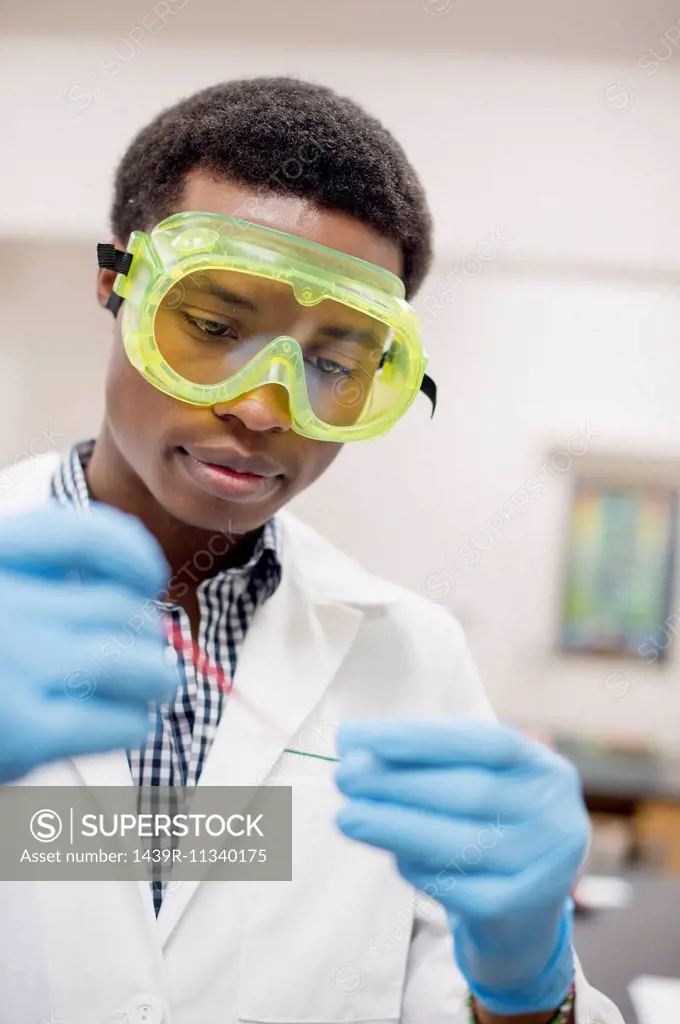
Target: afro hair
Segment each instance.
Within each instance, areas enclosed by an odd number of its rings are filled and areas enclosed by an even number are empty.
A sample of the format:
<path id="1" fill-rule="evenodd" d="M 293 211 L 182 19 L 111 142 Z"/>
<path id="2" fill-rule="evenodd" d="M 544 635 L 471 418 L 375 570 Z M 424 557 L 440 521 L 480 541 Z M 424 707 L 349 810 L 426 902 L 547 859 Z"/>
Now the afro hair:
<path id="1" fill-rule="evenodd" d="M 148 230 L 172 212 L 184 189 L 187 173 L 199 168 L 248 187 L 301 196 L 326 208 L 345 213 L 366 223 L 400 246 L 403 256 L 403 278 L 407 299 L 417 291 L 429 268 L 432 250 L 432 224 L 422 185 L 399 144 L 383 125 L 354 102 L 325 87 L 291 77 L 259 78 L 229 81 L 205 89 L 164 110 L 136 135 L 117 168 L 110 221 L 114 234 L 126 242 L 133 230 Z"/>

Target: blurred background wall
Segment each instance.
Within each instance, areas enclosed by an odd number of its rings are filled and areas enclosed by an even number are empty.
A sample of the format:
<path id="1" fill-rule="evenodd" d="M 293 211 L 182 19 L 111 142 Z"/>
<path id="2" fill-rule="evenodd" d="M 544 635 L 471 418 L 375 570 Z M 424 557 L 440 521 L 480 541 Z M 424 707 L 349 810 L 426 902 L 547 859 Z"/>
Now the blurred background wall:
<path id="1" fill-rule="evenodd" d="M 263 0 L 252 2 L 126 0 L 112 5 L 66 0 L 58 5 L 3 0 L 0 45 L 2 154 L 0 177 L 0 462 L 10 463 L 44 431 L 60 450 L 98 430 L 111 321 L 95 302 L 95 243 L 106 238 L 112 173 L 131 136 L 162 107 L 199 88 L 231 77 L 284 72 L 329 85 L 361 102 L 396 134 L 425 182 L 436 224 L 436 264 L 418 299 L 441 403 L 433 421 L 420 401 L 388 439 L 347 448 L 326 477 L 296 503 L 297 512 L 373 569 L 445 605 L 461 618 L 498 713 L 529 728 L 672 742 L 680 711 L 680 674 L 673 659 L 663 668 L 559 655 L 556 642 L 570 479 L 580 455 L 629 453 L 680 461 L 680 361 L 677 332 L 680 315 L 680 135 L 680 8 L 670 0 L 455 0 Z M 508 516 L 506 503 L 539 474 L 543 487 Z"/>

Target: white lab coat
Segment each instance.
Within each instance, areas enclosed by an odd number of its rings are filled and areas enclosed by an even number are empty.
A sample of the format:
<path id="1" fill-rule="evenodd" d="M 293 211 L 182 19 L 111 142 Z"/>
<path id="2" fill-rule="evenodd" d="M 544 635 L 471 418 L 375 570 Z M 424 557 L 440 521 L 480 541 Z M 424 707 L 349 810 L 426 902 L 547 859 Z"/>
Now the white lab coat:
<path id="1" fill-rule="evenodd" d="M 332 821 L 342 801 L 332 782 L 334 764 L 283 753 L 284 745 L 257 724 L 237 701 L 228 703 L 199 785 L 285 784 L 294 787 L 293 876 L 292 882 L 186 882 L 167 895 L 156 921 L 148 883 L 3 882 L 0 887 L 0 1024 L 114 1024 L 341 1024 L 467 1024 L 464 982 L 454 963 L 450 935 L 439 906 L 417 895 L 396 871 L 390 855 L 344 839 Z M 457 623 L 437 605 L 366 572 L 301 521 L 281 513 L 284 569 L 280 589 L 256 614 L 240 657 L 235 685 L 279 722 L 295 748 L 333 754 L 335 729 L 340 720 L 367 716 L 491 716 L 491 712 Z M 123 751 L 108 755 L 62 761 L 32 773 L 21 785 L 133 785 Z M 12 470 L 0 514 L 16 514 L 47 502 L 56 455 Z M 578 968 L 578 1024 L 621 1024 L 622 1018 L 612 1004 L 588 985 Z"/>

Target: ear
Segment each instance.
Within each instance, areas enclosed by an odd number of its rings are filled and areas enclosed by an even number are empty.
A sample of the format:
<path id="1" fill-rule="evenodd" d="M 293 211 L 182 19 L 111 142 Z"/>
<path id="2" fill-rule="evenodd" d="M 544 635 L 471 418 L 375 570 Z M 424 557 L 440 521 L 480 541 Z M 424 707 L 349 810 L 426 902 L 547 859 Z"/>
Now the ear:
<path id="1" fill-rule="evenodd" d="M 98 303 L 105 308 L 113 290 L 113 286 L 117 275 L 114 270 L 98 268 L 96 290 Z M 115 235 L 111 240 L 114 245 L 119 249 L 124 250 L 126 245 Z"/>

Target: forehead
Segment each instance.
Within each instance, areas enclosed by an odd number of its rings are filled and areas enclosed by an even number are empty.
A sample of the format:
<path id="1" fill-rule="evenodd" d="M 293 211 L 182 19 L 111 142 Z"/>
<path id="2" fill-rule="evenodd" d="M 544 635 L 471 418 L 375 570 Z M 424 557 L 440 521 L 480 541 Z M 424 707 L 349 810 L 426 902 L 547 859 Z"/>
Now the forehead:
<path id="1" fill-rule="evenodd" d="M 403 272 L 403 261 L 400 247 L 370 226 L 344 213 L 321 208 L 310 200 L 302 197 L 281 195 L 277 193 L 235 183 L 227 179 L 215 177 L 204 171 L 194 170 L 187 175 L 184 192 L 172 212 L 201 211 L 236 217 L 302 237 L 381 267 L 400 277 Z"/>

